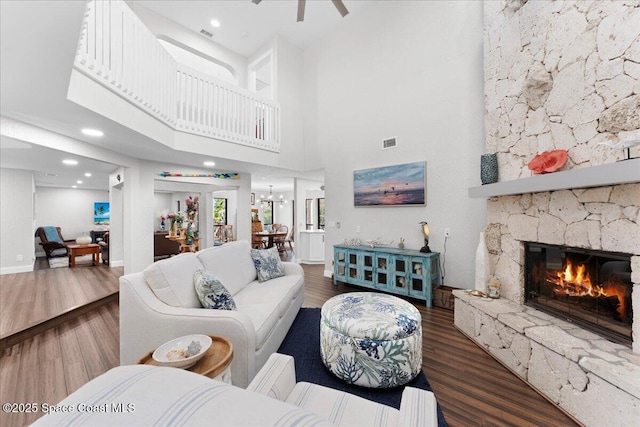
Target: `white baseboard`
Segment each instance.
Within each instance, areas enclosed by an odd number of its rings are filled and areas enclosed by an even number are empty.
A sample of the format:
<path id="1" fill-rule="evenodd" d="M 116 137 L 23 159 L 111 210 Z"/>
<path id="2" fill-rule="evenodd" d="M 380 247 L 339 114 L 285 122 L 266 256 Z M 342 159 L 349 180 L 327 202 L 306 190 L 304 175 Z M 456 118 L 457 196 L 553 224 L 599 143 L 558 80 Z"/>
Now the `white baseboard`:
<path id="1" fill-rule="evenodd" d="M 111 261 L 110 259 L 109 263 L 109 267 L 122 267 L 124 266 L 124 262 L 121 260 Z"/>
<path id="2" fill-rule="evenodd" d="M 0 268 L 0 275 L 11 274 L 30 272 L 34 271 L 34 266 L 32 263 L 31 265 L 21 266 L 10 267 Z"/>
<path id="3" fill-rule="evenodd" d="M 324 270 L 324 277 L 331 278 L 333 277 L 333 271 L 331 270 Z"/>

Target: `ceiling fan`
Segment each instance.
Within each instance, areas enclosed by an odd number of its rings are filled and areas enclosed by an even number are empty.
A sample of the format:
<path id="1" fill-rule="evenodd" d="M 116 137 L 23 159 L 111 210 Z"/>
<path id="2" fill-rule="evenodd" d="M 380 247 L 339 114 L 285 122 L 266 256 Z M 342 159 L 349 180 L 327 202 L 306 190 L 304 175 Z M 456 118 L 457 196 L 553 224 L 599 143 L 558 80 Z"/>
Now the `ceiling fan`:
<path id="1" fill-rule="evenodd" d="M 297 22 L 302 22 L 304 19 L 306 0 L 298 0 L 297 18 Z M 344 18 L 349 12 L 345 6 L 342 0 L 331 0 L 334 5 L 341 15 Z M 263 0 L 251 0 L 253 4 L 258 4 Z"/>

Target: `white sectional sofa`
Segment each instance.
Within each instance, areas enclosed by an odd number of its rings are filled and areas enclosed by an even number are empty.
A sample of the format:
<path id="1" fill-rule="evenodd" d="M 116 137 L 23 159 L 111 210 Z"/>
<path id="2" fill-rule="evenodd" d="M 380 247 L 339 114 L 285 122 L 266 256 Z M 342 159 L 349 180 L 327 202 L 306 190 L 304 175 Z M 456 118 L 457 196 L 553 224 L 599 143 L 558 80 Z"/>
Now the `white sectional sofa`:
<path id="1" fill-rule="evenodd" d="M 146 366 L 123 366 L 115 368 L 89 382 L 54 407 L 54 411 L 36 421 L 35 426 L 55 425 L 118 426 L 171 426 L 178 425 L 201 426 L 279 426 L 283 427 L 358 426 L 378 427 L 415 426 L 434 427 L 438 425 L 436 399 L 432 392 L 409 387 L 404 389 L 399 410 L 349 394 L 310 383 L 296 383 L 294 363 L 291 357 L 276 353 L 272 355 L 258 374 L 245 390 L 180 369 Z"/>
<path id="2" fill-rule="evenodd" d="M 234 353 L 231 368 L 232 384 L 245 388 L 271 355 L 276 352 L 286 335 L 302 304 L 304 296 L 304 281 L 302 268 L 298 264 L 284 262 L 285 276 L 259 283 L 251 254 L 249 241 L 238 241 L 192 253 L 187 253 L 154 263 L 142 272 L 124 275 L 120 279 L 120 361 L 122 365 L 135 364 L 142 356 L 168 341 L 179 336 L 194 334 L 221 335 L 232 341 Z M 193 284 L 193 277 L 196 269 L 204 269 L 214 274 L 232 295 L 237 307 L 235 311 L 202 308 Z"/>

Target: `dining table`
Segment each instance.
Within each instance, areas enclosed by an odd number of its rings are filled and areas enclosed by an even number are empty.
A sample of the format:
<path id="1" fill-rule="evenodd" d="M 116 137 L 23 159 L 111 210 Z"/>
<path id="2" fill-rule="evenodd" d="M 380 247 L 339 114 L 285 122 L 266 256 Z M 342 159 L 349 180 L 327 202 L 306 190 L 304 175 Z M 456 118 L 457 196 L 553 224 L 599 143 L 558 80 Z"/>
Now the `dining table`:
<path id="1" fill-rule="evenodd" d="M 254 232 L 253 235 L 260 238 L 267 238 L 267 248 L 270 248 L 274 246 L 274 242 L 276 238 L 282 238 L 286 237 L 287 232 L 265 231 L 262 231 L 258 232 Z"/>

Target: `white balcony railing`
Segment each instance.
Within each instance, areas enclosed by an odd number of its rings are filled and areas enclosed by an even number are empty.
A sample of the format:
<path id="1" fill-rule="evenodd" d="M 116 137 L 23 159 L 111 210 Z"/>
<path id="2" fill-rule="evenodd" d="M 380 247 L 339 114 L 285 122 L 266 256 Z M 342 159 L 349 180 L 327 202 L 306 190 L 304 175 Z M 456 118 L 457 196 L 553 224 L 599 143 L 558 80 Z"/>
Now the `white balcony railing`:
<path id="1" fill-rule="evenodd" d="M 120 0 L 90 0 L 87 4 L 74 67 L 154 117 L 177 130 L 277 152 L 280 146 L 279 124 L 280 120 L 278 103 L 262 98 L 242 88 L 237 87 L 176 62 L 126 4 Z"/>

